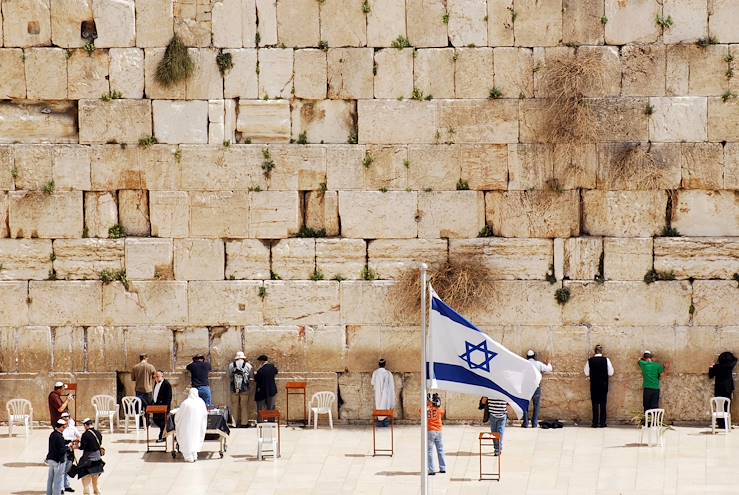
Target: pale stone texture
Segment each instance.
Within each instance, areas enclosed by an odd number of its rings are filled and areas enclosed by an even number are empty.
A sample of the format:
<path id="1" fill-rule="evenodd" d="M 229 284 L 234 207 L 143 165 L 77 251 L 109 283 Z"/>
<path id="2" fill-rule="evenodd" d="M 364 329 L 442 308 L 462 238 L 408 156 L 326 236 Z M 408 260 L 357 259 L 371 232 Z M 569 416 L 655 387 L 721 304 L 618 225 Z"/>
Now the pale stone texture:
<path id="1" fill-rule="evenodd" d="M 46 194 L 38 192 L 9 192 L 9 207 L 8 222 L 11 238 L 78 238 L 82 236 L 82 223 L 83 213 L 82 192 L 75 191 Z"/>
<path id="2" fill-rule="evenodd" d="M 377 368 L 377 362 L 381 356 L 388 363 L 388 367 L 394 372 L 416 372 L 418 368 L 412 360 L 407 359 L 407 355 L 420 355 L 420 344 L 421 340 L 420 326 L 407 326 L 397 327 L 369 325 L 347 326 L 347 345 L 348 351 L 346 360 L 349 372 L 363 372 L 370 373 Z"/>
<path id="3" fill-rule="evenodd" d="M 12 326 L 28 325 L 29 321 L 29 304 L 28 300 L 29 294 L 29 281 L 0 281 L 0 312 L 0 317 L 5 325 Z"/>
<path id="4" fill-rule="evenodd" d="M 418 226 L 418 238 L 471 238 L 476 236 L 485 224 L 485 208 L 484 193 L 476 191 L 451 191 L 447 192 L 422 192 L 418 194 L 418 207 L 420 219 Z"/>
<path id="5" fill-rule="evenodd" d="M 447 26 L 443 22 L 443 16 L 447 13 L 445 1 L 440 0 L 408 0 L 406 3 L 406 20 L 408 39 L 413 47 L 446 47 L 448 43 L 447 32 Z"/>
<path id="6" fill-rule="evenodd" d="M 326 98 L 327 88 L 327 58 L 326 54 L 323 50 L 315 49 L 304 49 L 294 51 L 294 89 L 296 98 L 317 99 L 322 99 Z"/>
<path id="7" fill-rule="evenodd" d="M 681 179 L 681 145 L 672 143 L 633 144 L 613 143 L 598 146 L 598 159 L 597 182 L 599 188 L 611 190 L 676 189 L 680 187 Z M 622 170 L 624 159 L 636 160 L 640 167 L 630 170 Z"/>
<path id="8" fill-rule="evenodd" d="M 456 60 L 455 63 L 455 97 L 460 99 L 465 98 L 487 98 L 491 89 L 491 82 L 494 68 L 492 48 L 460 48 L 455 51 Z"/>
<path id="9" fill-rule="evenodd" d="M 356 115 L 356 108 L 354 102 L 343 100 L 325 100 L 311 101 L 299 100 L 294 103 L 292 110 L 292 138 L 297 140 L 302 133 L 306 133 L 307 143 L 345 143 L 349 135 L 353 132 Z"/>
<path id="10" fill-rule="evenodd" d="M 23 47 L 48 45 L 51 39 L 50 4 L 49 0 L 38 0 L 16 1 L 11 0 L 2 2 L 2 15 L 3 27 L 2 31 L 5 47 Z"/>
<path id="11" fill-rule="evenodd" d="M 502 280 L 493 283 L 493 296 L 478 310 L 473 310 L 466 316 L 479 325 L 560 325 L 562 321 L 562 308 L 555 300 L 554 295 L 555 288 L 547 281 Z M 530 311 L 529 301 L 536 301 L 537 311 Z"/>
<path id="12" fill-rule="evenodd" d="M 728 323 L 733 324 L 739 319 L 739 307 L 736 303 L 736 293 L 737 289 L 735 281 L 696 281 L 693 285 L 693 304 L 695 308 L 695 312 L 693 316 L 693 323 L 696 325 L 724 325 Z"/>
<path id="13" fill-rule="evenodd" d="M 585 145 L 560 148 L 547 144 L 510 144 L 508 148 L 508 190 L 554 189 L 572 189 L 578 187 L 593 188 L 596 183 L 596 165 L 598 161 L 594 146 Z"/>
<path id="14" fill-rule="evenodd" d="M 213 2 L 211 14 L 213 45 L 217 47 L 228 48 L 240 48 L 242 44 L 244 13 L 247 3 L 242 0 L 221 0 Z"/>
<path id="15" fill-rule="evenodd" d="M 371 160 L 368 165 L 364 166 L 364 186 L 366 189 L 393 190 L 405 189 L 407 184 L 407 169 L 404 164 L 407 159 L 407 148 L 398 146 L 386 146 L 373 145 L 367 146 L 365 160 Z"/>
<path id="16" fill-rule="evenodd" d="M 553 255 L 553 244 L 551 240 L 539 239 L 514 239 L 492 238 L 482 238 L 478 239 L 449 240 L 449 258 L 461 262 L 472 259 L 482 262 L 487 268 L 491 276 L 497 279 L 513 280 L 518 279 L 543 280 L 550 267 Z"/>
<path id="17" fill-rule="evenodd" d="M 384 47 L 391 46 L 392 41 L 399 36 L 406 36 L 406 7 L 404 2 L 399 2 L 395 0 L 375 0 L 371 2 L 371 9 L 367 16 L 367 46 L 376 47 Z"/>
<path id="18" fill-rule="evenodd" d="M 125 229 L 127 235 L 138 236 L 148 236 L 150 232 L 148 197 L 147 191 L 137 190 L 121 190 L 118 194 L 119 222 Z"/>
<path id="19" fill-rule="evenodd" d="M 251 239 L 246 239 L 242 240 L 226 240 L 226 267 L 225 274 L 226 278 L 245 279 L 266 279 L 270 278 L 270 247 L 262 241 Z"/>
<path id="20" fill-rule="evenodd" d="M 102 320 L 105 324 L 120 325 L 185 325 L 188 319 L 187 308 L 187 282 L 173 281 L 130 281 L 128 289 L 118 282 L 111 283 L 102 287 Z"/>
<path id="21" fill-rule="evenodd" d="M 270 325 L 277 324 L 334 325 L 339 323 L 339 283 L 334 281 L 322 281 L 318 282 L 304 281 L 265 281 L 264 286 L 267 292 L 263 300 L 264 316 L 265 323 Z M 307 292 L 308 287 L 312 290 Z"/>
<path id="22" fill-rule="evenodd" d="M 231 49 L 223 51 L 231 54 L 232 58 L 233 68 L 228 71 L 224 78 L 224 98 L 230 98 L 238 97 L 245 98 L 257 98 L 258 94 L 258 74 L 256 73 L 257 53 L 256 49 Z"/>
<path id="23" fill-rule="evenodd" d="M 30 299 L 29 308 L 29 319 L 31 324 L 59 326 L 66 325 L 95 325 L 101 321 L 101 296 L 102 284 L 98 281 L 33 281 L 29 283 L 28 295 Z"/>
<path id="24" fill-rule="evenodd" d="M 287 100 L 249 101 L 240 100 L 239 105 L 238 117 L 236 127 L 243 137 L 256 142 L 288 142 L 290 138 L 290 104 Z"/>
<path id="25" fill-rule="evenodd" d="M 562 37 L 562 0 L 516 0 L 515 5 L 516 18 L 514 24 L 514 30 L 516 45 L 523 46 L 550 46 L 557 45 Z"/>
<path id="26" fill-rule="evenodd" d="M 327 67 L 328 97 L 332 99 L 361 99 L 373 97 L 373 50 L 369 48 L 330 48 L 327 55 Z"/>
<path id="27" fill-rule="evenodd" d="M 635 0 L 628 2 L 624 2 L 617 0 L 605 0 L 605 15 L 608 20 L 605 26 L 605 39 L 607 44 L 620 45 L 630 43 L 647 43 L 656 41 L 660 35 L 660 30 L 655 21 L 656 16 L 661 13 L 661 7 L 655 0 Z"/>
<path id="28" fill-rule="evenodd" d="M 584 191 L 583 196 L 583 230 L 591 235 L 599 235 L 621 237 L 641 237 L 655 235 L 661 231 L 665 224 L 665 213 L 667 198 L 666 193 L 659 191 Z"/>
<path id="29" fill-rule="evenodd" d="M 124 143 L 138 143 L 140 138 L 151 136 L 152 132 L 151 106 L 149 100 L 114 100 L 107 102 L 99 100 L 80 100 L 79 109 L 80 144 L 98 144 L 113 141 Z"/>
<path id="30" fill-rule="evenodd" d="M 739 215 L 737 215 L 737 207 L 739 203 L 739 196 L 733 191 L 708 191 L 686 190 L 677 193 L 677 198 L 673 200 L 672 217 L 672 227 L 677 229 L 682 235 L 693 236 L 739 236 Z"/>
<path id="31" fill-rule="evenodd" d="M 258 50 L 258 62 L 259 66 L 258 85 L 258 96 L 261 98 L 271 98 L 275 99 L 284 98 L 290 98 L 292 93 L 293 71 L 293 49 L 269 48 Z"/>
<path id="32" fill-rule="evenodd" d="M 175 101 L 156 100 L 152 103 L 154 134 L 159 142 L 175 144 L 184 143 L 199 143 L 204 144 L 208 142 L 208 101 L 189 101 L 185 102 Z"/>
<path id="33" fill-rule="evenodd" d="M 32 239 L 24 240 L 0 239 L 0 258 L 2 262 L 2 270 L 0 270 L 0 280 L 45 280 L 51 271 L 51 262 L 52 248 L 50 240 Z"/>
<path id="34" fill-rule="evenodd" d="M 136 37 L 135 12 L 135 4 L 134 0 L 94 0 L 92 6 L 98 37 L 95 41 L 96 46 L 101 48 L 116 47 L 125 47 L 134 46 Z"/>
<path id="35" fill-rule="evenodd" d="M 364 188 L 364 174 L 363 161 L 366 155 L 366 147 L 362 145 L 345 145 L 341 146 L 332 146 L 327 148 L 326 166 L 327 172 L 327 188 L 330 190 L 360 190 Z"/>
<path id="36" fill-rule="evenodd" d="M 215 321 L 222 325 L 228 325 L 261 324 L 263 319 L 262 314 L 262 301 L 259 296 L 259 289 L 263 284 L 259 281 L 195 281 L 189 283 L 188 288 L 189 318 L 190 324 L 210 324 Z"/>
<path id="37" fill-rule="evenodd" d="M 366 17 L 362 10 L 362 0 L 325 0 L 320 4 L 321 30 L 321 39 L 328 42 L 329 46 L 367 46 L 367 26 Z"/>
<path id="38" fill-rule="evenodd" d="M 448 20 L 448 34 L 451 44 L 456 47 L 472 45 L 483 46 L 487 45 L 487 27 L 486 23 L 487 9 L 487 4 L 486 0 L 449 0 L 447 4 Z"/>
<path id="39" fill-rule="evenodd" d="M 295 239 L 282 239 L 273 245 L 271 249 L 271 266 L 272 271 L 279 274 L 282 279 L 288 280 L 292 279 L 303 280 L 309 279 L 316 271 L 316 239 L 309 239 L 297 238 Z"/>
<path id="40" fill-rule="evenodd" d="M 663 96 L 665 92 L 665 63 L 666 57 L 664 45 L 650 44 L 648 45 L 625 45 L 621 51 L 621 58 L 623 75 L 621 81 L 623 96 Z"/>
<path id="41" fill-rule="evenodd" d="M 339 214 L 342 220 L 342 236 L 350 238 L 415 238 L 418 230 L 416 221 L 417 209 L 417 192 L 396 192 L 390 191 L 385 193 L 370 191 L 365 192 L 339 191 Z"/>
<path id="42" fill-rule="evenodd" d="M 410 97 L 413 90 L 413 49 L 409 48 L 403 49 L 387 48 L 375 52 L 374 57 L 374 98 L 406 98 Z"/>
<path id="43" fill-rule="evenodd" d="M 173 243 L 172 239 L 127 238 L 125 241 L 125 263 L 126 275 L 129 280 L 173 279 Z"/>
<path id="44" fill-rule="evenodd" d="M 650 104 L 654 109 L 654 113 L 650 117 L 650 139 L 657 142 L 684 141 L 702 141 L 706 139 L 707 126 L 706 117 L 706 99 L 695 97 L 681 97 L 677 98 L 650 98 Z"/>
<path id="45" fill-rule="evenodd" d="M 147 148 L 128 146 L 124 148 L 118 145 L 104 145 L 91 147 L 91 189 L 102 191 L 106 190 L 135 189 L 154 191 L 169 191 L 179 189 L 180 185 L 179 175 L 179 168 L 175 162 L 175 147 L 164 145 L 153 145 Z"/>
<path id="46" fill-rule="evenodd" d="M 419 263 L 425 262 L 431 265 L 439 264 L 447 260 L 447 241 L 443 239 L 378 239 L 370 242 L 368 246 L 368 266 L 378 274 L 380 278 L 398 278 L 405 270 L 417 268 Z"/>
<path id="47" fill-rule="evenodd" d="M 77 143 L 77 108 L 72 102 L 36 102 L 24 101 L 22 102 L 0 102 L 0 143 L 37 143 L 41 142 L 68 143 Z"/>
<path id="48" fill-rule="evenodd" d="M 601 257 L 603 253 L 603 243 L 601 238 L 595 237 L 577 237 L 565 239 L 564 250 L 564 276 L 572 280 L 592 280 L 595 276 L 599 274 L 599 265 Z"/>
<path id="49" fill-rule="evenodd" d="M 300 199 L 298 194 L 294 192 L 263 191 L 249 193 L 249 231 L 250 237 L 274 239 L 288 237 L 296 233 L 299 229 Z"/>
<path id="50" fill-rule="evenodd" d="M 242 191 L 223 191 L 219 192 L 195 192 L 189 194 L 190 219 L 189 224 L 190 235 L 199 237 L 232 238 L 241 238 L 248 237 L 249 227 L 249 198 L 247 193 Z"/>
<path id="51" fill-rule="evenodd" d="M 663 39 L 664 43 L 679 43 L 694 42 L 701 38 L 705 38 L 707 34 L 708 23 L 707 2 L 703 0 L 666 0 L 663 4 L 663 16 L 666 18 L 671 17 L 673 21 L 673 25 L 668 29 L 663 31 Z M 723 42 L 728 42 L 723 38 L 718 38 Z"/>
<path id="52" fill-rule="evenodd" d="M 408 187 L 417 190 L 423 190 L 429 188 L 436 190 L 454 190 L 460 178 L 460 147 L 455 145 L 414 145 L 408 147 L 407 178 Z"/>
<path id="53" fill-rule="evenodd" d="M 217 239 L 190 239 L 174 239 L 174 274 L 176 280 L 224 280 L 225 252 L 223 240 Z"/>
<path id="54" fill-rule="evenodd" d="M 724 183 L 724 159 L 722 146 L 718 143 L 685 143 L 680 146 L 680 164 L 682 172 L 681 186 L 686 189 L 703 189 L 716 190 L 723 189 Z"/>
<path id="55" fill-rule="evenodd" d="M 491 46 L 512 46 L 514 43 L 514 23 L 512 17 L 513 11 L 513 0 L 488 0 L 488 44 Z"/>
<path id="56" fill-rule="evenodd" d="M 304 190 L 315 190 L 321 188 L 321 184 L 326 182 L 325 150 L 323 146 L 312 146 L 276 145 L 270 147 L 270 153 L 275 163 L 275 168 L 272 172 L 268 182 L 270 190 L 285 190 L 289 191 Z"/>
<path id="57" fill-rule="evenodd" d="M 532 50 L 524 48 L 502 47 L 494 48 L 494 70 L 495 74 L 494 81 L 494 85 L 503 95 L 503 97 L 532 97 L 534 90 L 533 70 L 534 68 Z"/>
<path id="58" fill-rule="evenodd" d="M 124 241 L 119 239 L 72 239 L 68 240 L 54 240 L 54 260 L 53 265 L 58 278 L 71 280 L 80 279 L 98 279 L 102 270 L 115 271 L 124 269 Z"/>
<path id="59" fill-rule="evenodd" d="M 340 231 L 338 212 L 338 193 L 335 191 L 328 191 L 324 192 L 318 191 L 310 191 L 306 197 L 305 210 L 305 226 L 317 230 L 325 230 L 327 236 L 335 236 L 339 235 Z"/>
<path id="60" fill-rule="evenodd" d="M 260 40 L 258 46 L 268 46 L 277 44 L 277 19 L 276 4 L 275 0 L 256 0 L 256 18 L 258 21 L 258 28 L 256 32 L 259 36 Z M 244 40 L 244 46 L 252 46 L 246 44 L 247 39 L 245 35 Z"/>
<path id="61" fill-rule="evenodd" d="M 68 99 L 98 98 L 102 95 L 109 93 L 109 60 L 108 53 L 102 50 L 97 50 L 89 55 L 80 50 L 75 50 L 71 57 L 67 60 L 68 95 Z"/>
<path id="62" fill-rule="evenodd" d="M 118 212 L 115 198 L 111 193 L 105 192 L 89 192 L 85 193 L 84 210 L 84 219 L 86 232 L 88 237 L 109 238 L 109 229 L 118 223 Z"/>
<path id="63" fill-rule="evenodd" d="M 389 281 L 345 281 L 341 282 L 340 296 L 341 300 L 341 320 L 343 324 L 352 325 L 369 325 L 417 323 L 415 316 L 396 315 L 390 295 L 394 283 Z"/>
<path id="64" fill-rule="evenodd" d="M 264 158 L 263 153 L 266 148 L 259 146 L 250 146 L 232 145 L 226 148 L 219 145 L 206 147 L 202 146 L 183 146 L 179 148 L 181 153 L 179 163 L 181 186 L 183 190 L 204 191 L 244 190 L 267 187 L 267 181 L 260 166 Z M 296 171 L 291 168 L 290 172 Z"/>
<path id="65" fill-rule="evenodd" d="M 711 237 L 693 238 L 656 238 L 654 249 L 654 258 L 655 270 L 659 271 L 672 272 L 679 278 L 719 278 L 730 279 L 734 273 L 739 272 L 739 242 L 734 238 L 715 238 Z"/>
<path id="66" fill-rule="evenodd" d="M 653 242 L 652 238 L 617 238 L 604 238 L 603 242 L 604 262 L 604 277 L 609 280 L 643 280 L 644 275 L 652 268 L 652 262 Z"/>
<path id="67" fill-rule="evenodd" d="M 37 145 L 16 145 L 14 149 L 14 162 L 12 166 L 15 170 L 15 189 L 42 190 L 53 182 L 55 191 L 63 190 L 90 189 L 90 160 L 88 147 L 64 145 L 53 146 Z"/>
<path id="68" fill-rule="evenodd" d="M 24 56 L 22 49 L 2 49 L 0 52 L 0 66 L 4 67 L 0 75 L 0 98 L 4 99 L 19 98 L 26 98 L 26 92 Z"/>
<path id="69" fill-rule="evenodd" d="M 321 273 L 328 279 L 336 279 L 340 278 L 352 280 L 361 278 L 366 261 L 366 246 L 364 240 L 360 239 L 316 239 L 315 254 L 316 270 Z"/>
<path id="70" fill-rule="evenodd" d="M 708 141 L 739 141 L 739 98 L 733 97 L 724 102 L 719 98 L 708 98 Z"/>
<path id="71" fill-rule="evenodd" d="M 689 45 L 681 44 L 668 47 L 666 51 L 666 72 L 667 94 L 672 95 L 684 95 L 715 96 L 722 95 L 729 87 L 729 81 L 726 76 L 728 49 L 727 45 L 710 45 L 703 48 L 693 44 Z"/>
<path id="72" fill-rule="evenodd" d="M 724 174 L 723 176 L 725 189 L 739 190 L 739 143 L 727 143 L 724 147 L 725 156 L 724 157 Z"/>
<path id="73" fill-rule="evenodd" d="M 304 47 L 317 46 L 320 40 L 319 11 L 319 2 L 312 0 L 281 0 L 277 2 L 277 29 L 279 42 L 289 47 Z"/>
<path id="74" fill-rule="evenodd" d="M 514 100 L 443 100 L 439 103 L 438 116 L 438 129 L 442 137 L 458 143 L 509 143 L 516 142 L 519 136 L 518 113 L 518 103 Z"/>
<path id="75" fill-rule="evenodd" d="M 144 50 L 133 48 L 114 48 L 109 50 L 110 62 L 110 88 L 111 92 L 116 91 L 120 92 L 123 98 L 131 98 L 135 99 L 142 98 L 144 93 Z"/>
<path id="76" fill-rule="evenodd" d="M 57 46 L 67 48 L 71 48 L 82 47 L 87 41 L 80 37 L 81 22 L 92 19 L 92 0 L 51 0 L 50 4 L 51 14 L 51 35 L 52 43 Z"/>
<path id="77" fill-rule="evenodd" d="M 470 188 L 474 190 L 506 190 L 508 181 L 508 150 L 506 145 L 462 145 L 460 152 L 460 174 L 462 179 L 468 181 Z"/>
<path id="78" fill-rule="evenodd" d="M 415 51 L 414 67 L 414 82 L 413 86 L 423 92 L 424 95 L 431 95 L 437 98 L 453 98 L 455 89 L 455 50 L 450 48 L 441 48 L 437 49 L 420 49 Z"/>
<path id="79" fill-rule="evenodd" d="M 708 5 L 708 10 L 709 16 L 708 21 L 709 33 L 723 43 L 734 43 L 739 42 L 739 34 L 736 29 L 736 5 L 734 1 L 730 0 L 709 0 Z"/>
<path id="80" fill-rule="evenodd" d="M 572 43 L 580 45 L 598 45 L 603 43 L 604 33 L 604 28 L 601 22 L 604 12 L 604 6 L 603 2 L 576 0 L 563 0 L 562 5 L 562 43 Z"/>
<path id="81" fill-rule="evenodd" d="M 170 0 L 151 0 L 142 2 L 136 2 L 136 46 L 141 47 L 159 47 L 166 46 L 174 33 L 174 25 L 173 2 Z"/>
<path id="82" fill-rule="evenodd" d="M 388 100 L 359 100 L 357 106 L 359 143 L 435 143 L 437 124 L 437 105 L 433 102 L 404 101 Z M 396 118 L 399 114 L 403 114 L 402 122 Z"/>
<path id="83" fill-rule="evenodd" d="M 490 192 L 486 193 L 486 220 L 496 234 L 505 237 L 543 237 L 547 238 L 572 236 L 579 234 L 579 204 L 577 191 L 572 190 L 559 193 L 552 191 L 528 191 Z"/>
<path id="84" fill-rule="evenodd" d="M 27 94 L 28 99 L 50 99 L 61 100 L 67 98 L 67 64 L 65 50 L 57 48 L 33 48 L 24 50 Z"/>

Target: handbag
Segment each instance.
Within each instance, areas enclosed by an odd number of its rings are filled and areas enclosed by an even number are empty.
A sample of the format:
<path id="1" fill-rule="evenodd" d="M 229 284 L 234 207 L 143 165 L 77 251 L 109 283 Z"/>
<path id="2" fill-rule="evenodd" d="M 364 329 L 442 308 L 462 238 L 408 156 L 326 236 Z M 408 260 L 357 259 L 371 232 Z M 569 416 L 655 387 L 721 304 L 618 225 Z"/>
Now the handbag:
<path id="1" fill-rule="evenodd" d="M 488 423 L 489 421 L 489 409 L 487 405 L 487 398 L 485 397 L 481 397 L 478 407 L 478 409 L 482 409 L 483 411 L 483 423 Z"/>
<path id="2" fill-rule="evenodd" d="M 78 466 L 76 462 L 72 464 L 71 463 L 69 470 L 68 469 L 67 474 L 70 478 L 74 478 L 77 477 L 78 471 Z"/>

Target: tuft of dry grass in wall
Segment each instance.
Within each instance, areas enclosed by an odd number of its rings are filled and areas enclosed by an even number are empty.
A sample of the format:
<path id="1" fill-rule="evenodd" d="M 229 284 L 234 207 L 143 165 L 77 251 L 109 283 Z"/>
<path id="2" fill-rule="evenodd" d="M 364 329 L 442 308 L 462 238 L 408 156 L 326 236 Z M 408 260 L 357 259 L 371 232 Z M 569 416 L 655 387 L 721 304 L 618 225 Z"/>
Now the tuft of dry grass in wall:
<path id="1" fill-rule="evenodd" d="M 181 40 L 176 33 L 170 41 L 165 50 L 165 52 L 156 69 L 155 78 L 162 86 L 167 87 L 188 79 L 195 73 L 196 65 L 189 53 L 188 48 Z"/>
<path id="2" fill-rule="evenodd" d="M 641 189 L 651 190 L 660 188 L 665 170 L 665 163 L 656 156 L 651 149 L 651 144 L 632 143 L 623 145 L 616 153 L 610 172 L 612 183 L 617 184 L 631 184 Z"/>
<path id="3" fill-rule="evenodd" d="M 472 258 L 461 260 L 450 260 L 430 267 L 428 273 L 429 282 L 437 293 L 449 306 L 463 314 L 481 309 L 484 305 L 489 304 L 494 292 L 494 279 L 490 271 L 479 259 Z M 418 267 L 404 271 L 397 279 L 391 291 L 390 296 L 396 315 L 411 315 L 420 314 L 421 292 L 420 272 Z"/>

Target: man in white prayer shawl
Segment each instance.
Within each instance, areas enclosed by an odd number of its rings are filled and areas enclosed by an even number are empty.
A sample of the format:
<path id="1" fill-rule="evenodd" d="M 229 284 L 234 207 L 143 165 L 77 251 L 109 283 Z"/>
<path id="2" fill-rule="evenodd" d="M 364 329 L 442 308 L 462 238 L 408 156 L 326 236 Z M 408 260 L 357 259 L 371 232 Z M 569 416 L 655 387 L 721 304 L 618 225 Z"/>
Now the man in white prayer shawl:
<path id="1" fill-rule="evenodd" d="M 375 403 L 375 409 L 381 410 L 394 409 L 395 405 L 395 392 L 394 379 L 392 373 L 385 369 L 386 363 L 385 359 L 379 359 L 378 367 L 373 373 L 371 382 L 374 389 Z M 377 417 L 377 426 L 389 426 L 389 418 L 385 417 Z"/>
<path id="2" fill-rule="evenodd" d="M 189 392 L 188 398 L 182 402 L 174 417 L 177 442 L 186 462 L 196 462 L 199 450 L 203 447 L 207 425 L 207 409 L 204 401 L 199 397 L 197 388 L 192 387 Z"/>

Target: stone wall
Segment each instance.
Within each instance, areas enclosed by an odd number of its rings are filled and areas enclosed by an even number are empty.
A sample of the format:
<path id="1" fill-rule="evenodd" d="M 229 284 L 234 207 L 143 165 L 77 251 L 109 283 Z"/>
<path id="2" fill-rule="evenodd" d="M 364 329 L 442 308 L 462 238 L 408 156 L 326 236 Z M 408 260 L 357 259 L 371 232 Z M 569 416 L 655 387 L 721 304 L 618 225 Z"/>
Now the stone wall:
<path id="1" fill-rule="evenodd" d="M 545 416 L 586 421 L 590 402 L 581 366 L 595 343 L 603 344 L 617 371 L 609 402 L 612 418 L 626 420 L 640 407 L 639 353 L 646 347 L 673 364 L 663 392 L 669 420 L 704 420 L 711 386 L 704 373 L 720 350 L 739 351 L 739 197 L 739 28 L 739 4 L 734 0 L 366 0 L 0 0 L 0 398 L 32 398 L 37 419 L 46 419 L 45 397 L 56 378 L 80 382 L 79 414 L 88 414 L 93 393 L 115 394 L 117 379 L 131 392 L 127 373 L 141 351 L 174 379 L 180 398 L 187 380 L 182 370 L 194 352 L 207 352 L 220 372 L 237 350 L 272 356 L 284 379 L 306 377 L 312 390 L 338 391 L 340 420 L 367 419 L 371 408 L 370 373 L 381 355 L 396 374 L 401 416 L 418 417 L 419 323 L 393 314 L 388 295 L 394 279 L 416 263 L 480 257 L 496 279 L 494 297 L 468 317 L 516 353 L 533 347 L 554 363 L 556 373 L 544 381 Z M 601 61 L 606 84 L 589 99 L 611 122 L 596 139 L 558 154 L 545 139 L 546 65 L 574 54 L 595 53 Z M 191 79 L 165 88 L 156 81 L 156 68 L 173 33 L 181 37 L 198 67 Z M 662 175 L 647 188 L 640 180 L 621 180 L 614 172 L 617 151 L 640 143 L 661 165 Z M 476 398 L 448 395 L 449 419 L 477 418 Z M 95 45 L 81 38 L 81 22 L 95 21 Z M 644 283 L 649 270 L 674 274 L 674 279 Z M 215 397 L 223 403 L 226 391 L 222 373 L 216 375 Z M 231 53 L 233 67 L 221 75 L 216 58 Z M 553 296 L 557 288 L 570 288 L 570 301 L 560 306 Z M 325 232 L 326 238 L 295 237 L 309 230 Z M 486 225 L 494 237 L 477 237 Z"/>

